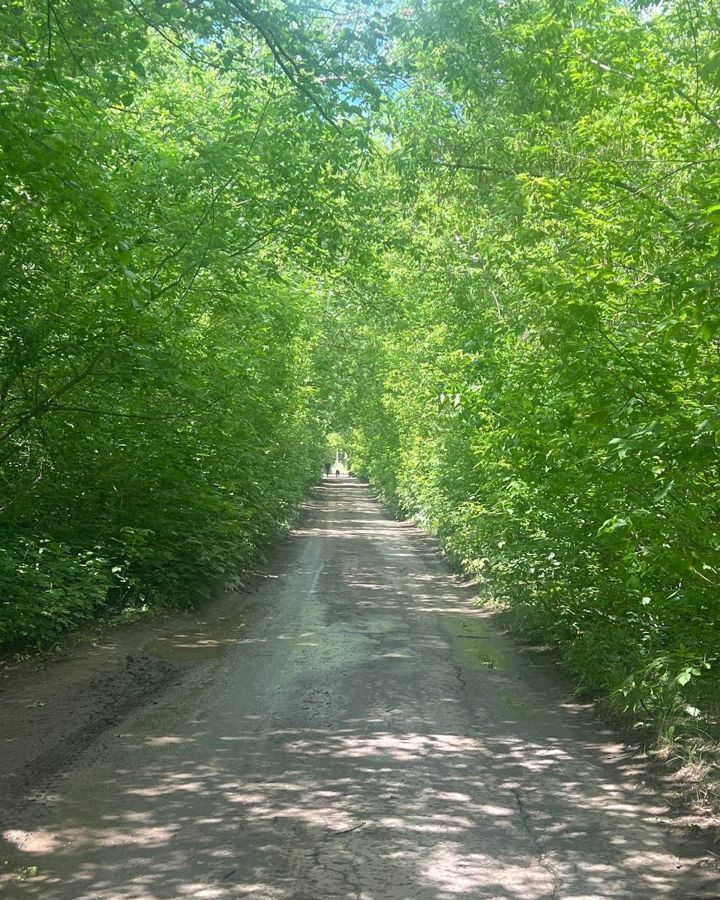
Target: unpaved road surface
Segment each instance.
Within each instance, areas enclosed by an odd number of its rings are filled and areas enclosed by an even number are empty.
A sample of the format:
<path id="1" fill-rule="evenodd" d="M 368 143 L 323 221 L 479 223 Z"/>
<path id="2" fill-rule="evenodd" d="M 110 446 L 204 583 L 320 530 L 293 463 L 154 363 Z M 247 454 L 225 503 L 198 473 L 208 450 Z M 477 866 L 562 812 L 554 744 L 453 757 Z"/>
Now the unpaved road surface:
<path id="1" fill-rule="evenodd" d="M 489 898 L 586 900 L 719 897 L 720 883 L 711 852 L 667 823 L 668 807 L 648 779 L 644 762 L 570 696 L 549 660 L 506 637 L 472 601 L 472 594 L 448 570 L 433 545 L 411 526 L 391 520 L 363 485 L 344 478 L 319 487 L 288 543 L 283 558 L 250 596 L 225 602 L 224 614 L 173 632 L 152 632 L 138 658 L 155 688 L 97 728 L 86 724 L 84 746 L 66 740 L 54 777 L 35 760 L 37 783 L 29 794 L 16 771 L 5 782 L 26 794 L 3 811 L 4 897 L 36 897 L 45 900 L 155 900 L 175 898 L 253 898 L 257 900 L 444 900 Z M 82 702 L 80 687 L 66 709 L 70 722 Z M 23 736 L 5 734 L 8 749 L 17 748 Z"/>

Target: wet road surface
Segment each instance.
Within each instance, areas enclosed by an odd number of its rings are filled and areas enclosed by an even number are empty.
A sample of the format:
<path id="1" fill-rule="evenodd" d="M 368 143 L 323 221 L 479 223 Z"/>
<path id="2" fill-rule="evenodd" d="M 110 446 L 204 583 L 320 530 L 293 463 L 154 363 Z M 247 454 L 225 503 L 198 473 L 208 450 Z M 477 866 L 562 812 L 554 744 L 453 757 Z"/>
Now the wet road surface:
<path id="1" fill-rule="evenodd" d="M 436 900 L 487 898 L 586 900 L 719 897 L 720 884 L 701 846 L 674 835 L 660 820 L 668 811 L 644 780 L 643 763 L 571 697 L 546 656 L 522 648 L 495 628 L 489 615 L 474 607 L 472 592 L 452 576 L 431 542 L 412 526 L 392 520 L 363 485 L 341 478 L 317 489 L 281 563 L 231 617 L 150 641 L 146 651 L 184 667 L 177 681 L 92 742 L 68 770 L 30 797 L 4 836 L 14 874 L 2 890 L 3 897 L 36 897 L 45 900 L 162 900 L 173 898 L 252 898 L 258 900 Z"/>

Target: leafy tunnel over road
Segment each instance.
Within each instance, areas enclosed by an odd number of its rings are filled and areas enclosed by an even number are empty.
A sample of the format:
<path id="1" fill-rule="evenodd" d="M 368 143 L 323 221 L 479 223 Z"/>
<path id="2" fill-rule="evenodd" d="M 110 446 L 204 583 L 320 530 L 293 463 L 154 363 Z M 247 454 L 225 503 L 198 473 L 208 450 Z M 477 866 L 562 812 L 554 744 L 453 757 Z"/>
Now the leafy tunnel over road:
<path id="1" fill-rule="evenodd" d="M 148 652 L 184 666 L 180 678 L 93 741 L 62 776 L 46 782 L 3 826 L 10 868 L 4 888 L 8 897 L 41 897 L 45 900 L 123 898 L 225 897 L 388 900 L 392 898 L 578 898 L 708 898 L 717 896 L 717 877 L 699 843 L 682 839 L 657 820 L 668 813 L 660 796 L 644 783 L 644 763 L 569 696 L 544 656 L 520 648 L 472 604 L 472 592 L 450 573 L 436 548 L 416 527 L 391 519 L 363 483 L 341 478 L 316 488 L 280 562 L 245 603 L 235 603 L 233 618 L 148 641 Z"/>
<path id="2" fill-rule="evenodd" d="M 720 228 L 719 15 L 714 0 L 411 0 L 407 3 L 297 0 L 15 0 L 0 9 L 0 654 L 46 647 L 99 619 L 193 605 L 211 582 L 247 569 L 289 522 L 323 466 L 328 434 L 340 435 L 356 472 L 391 506 L 425 525 L 513 614 L 515 623 L 557 649 L 579 687 L 598 693 L 617 715 L 644 726 L 707 777 L 707 809 L 718 795 L 720 664 L 720 455 L 718 261 Z"/>

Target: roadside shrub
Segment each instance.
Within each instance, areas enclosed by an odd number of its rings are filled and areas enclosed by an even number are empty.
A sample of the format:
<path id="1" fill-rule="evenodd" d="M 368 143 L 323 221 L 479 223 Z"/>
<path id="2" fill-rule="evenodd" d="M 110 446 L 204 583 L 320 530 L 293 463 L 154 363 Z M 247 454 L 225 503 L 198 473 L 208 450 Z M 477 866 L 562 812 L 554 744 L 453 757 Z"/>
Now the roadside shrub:
<path id="1" fill-rule="evenodd" d="M 95 616 L 106 601 L 113 579 L 109 562 L 95 550 L 78 551 L 51 539 L 34 539 L 17 536 L 0 546 L 0 646 L 13 649 L 26 645 L 46 644 L 57 638 L 63 631 L 87 622 Z"/>

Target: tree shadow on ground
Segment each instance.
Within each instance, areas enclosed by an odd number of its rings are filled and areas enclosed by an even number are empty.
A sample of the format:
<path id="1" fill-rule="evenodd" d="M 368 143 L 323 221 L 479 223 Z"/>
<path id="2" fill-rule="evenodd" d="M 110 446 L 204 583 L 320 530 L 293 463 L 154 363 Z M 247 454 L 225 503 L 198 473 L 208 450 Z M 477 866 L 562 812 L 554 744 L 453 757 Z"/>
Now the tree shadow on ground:
<path id="1" fill-rule="evenodd" d="M 218 657 L 204 663 L 153 707 L 131 717 L 86 754 L 81 766 L 58 783 L 49 805 L 4 834 L 13 864 L 7 894 L 47 900 L 105 898 L 253 898 L 257 900 L 456 900 L 460 898 L 602 900 L 718 897 L 717 874 L 699 864 L 703 847 L 673 839 L 657 819 L 668 814 L 663 802 L 643 781 L 644 761 L 594 720 L 587 707 L 570 700 L 562 680 L 519 650 L 468 603 L 470 596 L 412 527 L 386 519 L 366 488 L 349 483 L 318 490 L 293 538 L 295 561 L 272 584 L 282 597 L 304 591 L 296 616 L 286 607 L 258 607 L 258 619 Z M 15 877 L 30 865 L 39 869 L 22 883 Z"/>

